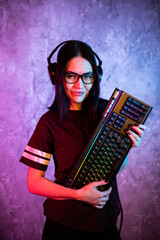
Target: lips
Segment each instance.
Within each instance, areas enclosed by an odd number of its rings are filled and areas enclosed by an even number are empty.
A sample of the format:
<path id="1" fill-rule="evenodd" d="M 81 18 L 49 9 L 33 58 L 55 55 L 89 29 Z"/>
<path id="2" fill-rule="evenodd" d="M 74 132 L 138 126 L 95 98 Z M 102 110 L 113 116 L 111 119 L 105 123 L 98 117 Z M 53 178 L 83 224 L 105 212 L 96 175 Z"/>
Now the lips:
<path id="1" fill-rule="evenodd" d="M 85 93 L 83 92 L 73 92 L 71 93 L 75 96 L 81 96 Z"/>

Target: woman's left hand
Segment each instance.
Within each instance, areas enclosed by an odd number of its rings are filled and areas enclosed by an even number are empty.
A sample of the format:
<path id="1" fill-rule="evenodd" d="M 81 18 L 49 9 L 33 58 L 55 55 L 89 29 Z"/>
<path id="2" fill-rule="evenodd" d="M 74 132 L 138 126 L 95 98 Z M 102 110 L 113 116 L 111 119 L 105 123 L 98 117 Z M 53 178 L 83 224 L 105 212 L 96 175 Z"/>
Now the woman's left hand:
<path id="1" fill-rule="evenodd" d="M 144 131 L 146 130 L 146 126 L 142 125 L 132 125 L 134 126 L 129 126 L 136 132 L 134 132 L 130 130 L 127 131 L 128 135 L 130 138 L 132 142 L 132 147 L 138 147 L 141 142 L 143 138 Z"/>

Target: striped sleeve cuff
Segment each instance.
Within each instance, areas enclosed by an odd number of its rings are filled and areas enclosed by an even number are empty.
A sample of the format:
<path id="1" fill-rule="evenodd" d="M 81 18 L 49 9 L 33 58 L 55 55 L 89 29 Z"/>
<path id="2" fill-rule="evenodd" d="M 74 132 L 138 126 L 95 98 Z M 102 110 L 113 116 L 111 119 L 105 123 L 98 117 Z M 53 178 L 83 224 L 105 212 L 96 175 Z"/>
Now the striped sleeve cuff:
<path id="1" fill-rule="evenodd" d="M 51 155 L 52 154 L 48 153 L 42 151 L 29 146 L 27 146 L 24 152 L 20 161 L 21 162 L 31 167 L 41 170 L 46 171 L 47 168 L 51 157 Z"/>

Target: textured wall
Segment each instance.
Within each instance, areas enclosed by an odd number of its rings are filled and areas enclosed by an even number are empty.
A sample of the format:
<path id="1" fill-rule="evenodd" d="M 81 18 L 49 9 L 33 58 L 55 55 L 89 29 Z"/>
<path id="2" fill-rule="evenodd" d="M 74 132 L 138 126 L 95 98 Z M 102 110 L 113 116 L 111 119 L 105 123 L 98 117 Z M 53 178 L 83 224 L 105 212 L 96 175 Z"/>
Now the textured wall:
<path id="1" fill-rule="evenodd" d="M 160 126 L 159 98 L 160 84 L 160 0 L 46 0 L 0 0 L 0 122 L 0 134 L 1 138 L 0 151 L 0 240 L 17 240 L 40 239 L 44 221 L 42 204 L 45 199 L 30 194 L 27 189 L 26 182 L 27 167 L 18 162 L 40 116 L 46 111 L 54 96 L 54 92 L 49 81 L 46 58 L 56 45 L 65 40 L 72 39 L 77 39 L 88 42 L 103 60 L 104 74 L 102 84 L 101 96 L 108 99 L 116 86 L 122 89 L 146 102 L 154 107 L 151 115 L 146 123 L 147 131 L 144 136 L 144 140 L 139 148 L 132 149 L 129 155 L 129 163 L 127 167 L 118 177 L 119 189 L 124 211 L 124 222 L 122 232 L 123 240 L 155 240 L 160 239 L 160 193 L 159 189 L 160 181 L 160 150 L 159 146 L 160 140 L 159 134 Z M 53 164 L 51 164 L 47 173 L 48 177 L 53 178 Z"/>

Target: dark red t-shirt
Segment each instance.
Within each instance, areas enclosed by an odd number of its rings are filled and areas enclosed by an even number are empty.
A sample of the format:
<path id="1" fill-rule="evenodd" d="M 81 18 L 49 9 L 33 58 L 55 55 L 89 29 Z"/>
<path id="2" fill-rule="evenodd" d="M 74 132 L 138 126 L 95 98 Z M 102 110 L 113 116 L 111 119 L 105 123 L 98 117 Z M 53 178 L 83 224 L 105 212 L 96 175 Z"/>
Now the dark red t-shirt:
<path id="1" fill-rule="evenodd" d="M 83 149 L 87 143 L 94 129 L 91 125 L 84 111 L 70 111 L 67 117 L 61 123 L 56 112 L 50 110 L 41 117 L 31 138 L 20 160 L 23 163 L 31 167 L 41 170 L 46 171 L 52 154 L 55 165 L 55 176 L 56 182 L 63 185 L 81 154 Z M 119 212 L 118 202 L 116 192 L 115 180 L 112 185 L 112 191 L 109 200 L 103 208 L 104 209 L 98 209 L 84 202 L 73 200 L 59 200 L 47 199 L 44 203 L 44 215 L 59 223 L 69 227 L 87 231 L 102 231 L 116 224 L 117 219 Z M 102 112 L 107 103 L 106 100 L 100 101 L 102 106 L 99 106 L 99 113 Z"/>

